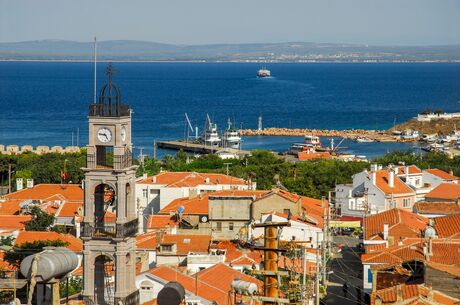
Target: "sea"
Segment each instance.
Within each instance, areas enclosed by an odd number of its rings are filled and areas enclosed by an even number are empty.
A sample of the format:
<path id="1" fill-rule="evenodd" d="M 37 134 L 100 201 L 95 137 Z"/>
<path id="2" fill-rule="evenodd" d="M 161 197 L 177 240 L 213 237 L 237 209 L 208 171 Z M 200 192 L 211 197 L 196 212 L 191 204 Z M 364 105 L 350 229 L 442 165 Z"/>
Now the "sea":
<path id="1" fill-rule="evenodd" d="M 130 104 L 133 110 L 133 143 L 136 156 L 142 150 L 144 155 L 152 155 L 154 140 L 173 140 L 183 138 L 187 133 L 185 113 L 189 116 L 193 128 L 198 127 L 200 133 L 204 129 L 207 113 L 221 130 L 225 128 L 229 117 L 236 128 L 257 128 L 258 117 L 262 115 L 263 127 L 315 128 L 320 129 L 385 129 L 409 119 L 426 109 L 440 109 L 450 112 L 460 111 L 460 63 L 276 63 L 264 64 L 273 73 L 271 78 L 256 78 L 256 72 L 263 64 L 252 63 L 118 62 L 114 62 L 114 81 L 120 88 L 123 102 Z M 93 62 L 0 62 L 0 144 L 64 146 L 75 145 L 85 146 L 88 141 L 88 105 L 93 101 Z M 396 143 L 357 143 L 347 140 L 341 143 L 342 151 L 374 158 L 394 150 L 420 150 L 419 145 Z M 281 152 L 286 151 L 293 142 L 303 142 L 301 137 L 259 137 L 243 137 L 243 149 L 265 149 Z M 107 81 L 106 71 L 108 63 L 102 62 L 97 65 L 97 90 Z M 158 157 L 175 152 L 158 150 Z M 330 139 L 323 138 L 324 144 L 328 146 Z"/>

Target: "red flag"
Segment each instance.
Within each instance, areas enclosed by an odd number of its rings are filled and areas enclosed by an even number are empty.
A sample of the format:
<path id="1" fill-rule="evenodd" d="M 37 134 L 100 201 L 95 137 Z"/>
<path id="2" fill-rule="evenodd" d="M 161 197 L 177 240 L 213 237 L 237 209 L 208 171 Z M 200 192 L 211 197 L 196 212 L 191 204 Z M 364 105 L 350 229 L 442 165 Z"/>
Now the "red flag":
<path id="1" fill-rule="evenodd" d="M 64 180 L 66 180 L 68 176 L 68 175 L 65 171 L 61 171 L 61 178 Z"/>

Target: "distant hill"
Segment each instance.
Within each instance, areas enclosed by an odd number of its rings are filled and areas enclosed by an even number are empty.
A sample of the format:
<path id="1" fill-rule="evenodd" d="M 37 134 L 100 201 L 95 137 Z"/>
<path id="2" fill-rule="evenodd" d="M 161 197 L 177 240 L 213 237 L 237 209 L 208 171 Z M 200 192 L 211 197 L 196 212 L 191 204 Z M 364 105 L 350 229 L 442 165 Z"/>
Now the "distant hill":
<path id="1" fill-rule="evenodd" d="M 120 40 L 98 42 L 98 58 L 102 60 L 188 61 L 268 61 L 281 62 L 340 61 L 344 62 L 403 61 L 460 61 L 460 45 L 434 46 L 372 46 L 352 44 L 315 43 L 305 42 L 271 43 L 227 44 L 193 45 L 176 45 L 142 41 Z M 93 43 L 61 40 L 40 40 L 9 43 L 0 43 L 0 60 L 91 60 L 93 52 Z"/>

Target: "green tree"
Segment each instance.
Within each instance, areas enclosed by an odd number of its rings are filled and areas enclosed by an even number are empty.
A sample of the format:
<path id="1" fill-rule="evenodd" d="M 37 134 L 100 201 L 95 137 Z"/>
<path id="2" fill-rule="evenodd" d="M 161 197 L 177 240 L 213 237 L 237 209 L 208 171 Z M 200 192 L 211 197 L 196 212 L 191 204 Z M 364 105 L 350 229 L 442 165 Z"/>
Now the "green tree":
<path id="1" fill-rule="evenodd" d="M 10 250 L 6 252 L 5 251 L 4 260 L 14 266 L 19 267 L 21 262 L 24 258 L 28 256 L 42 251 L 44 247 L 51 247 L 49 246 L 58 247 L 64 247 L 68 245 L 68 243 L 60 240 L 38 240 L 31 242 L 25 242 L 19 246 L 15 246 Z"/>
<path id="2" fill-rule="evenodd" d="M 25 222 L 25 227 L 26 231 L 49 231 L 51 226 L 54 222 L 55 216 L 51 214 L 49 214 L 43 211 L 38 207 L 34 206 L 27 214 L 32 216 L 32 220 Z"/>

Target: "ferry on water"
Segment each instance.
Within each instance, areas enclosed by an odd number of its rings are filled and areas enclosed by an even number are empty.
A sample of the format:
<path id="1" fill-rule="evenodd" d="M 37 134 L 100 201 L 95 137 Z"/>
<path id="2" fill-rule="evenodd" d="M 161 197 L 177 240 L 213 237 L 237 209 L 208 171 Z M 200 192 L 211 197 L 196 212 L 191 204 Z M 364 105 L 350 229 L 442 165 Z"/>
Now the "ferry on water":
<path id="1" fill-rule="evenodd" d="M 271 74 L 270 70 L 269 70 L 264 67 L 265 68 L 263 68 L 259 70 L 258 69 L 257 76 L 262 78 L 266 77 L 270 77 L 271 75 Z"/>
<path id="2" fill-rule="evenodd" d="M 236 129 L 232 127 L 232 123 L 230 119 L 228 119 L 228 125 L 227 130 L 224 132 L 223 137 L 223 146 L 227 148 L 240 149 L 241 145 L 241 137 L 237 129 Z"/>

